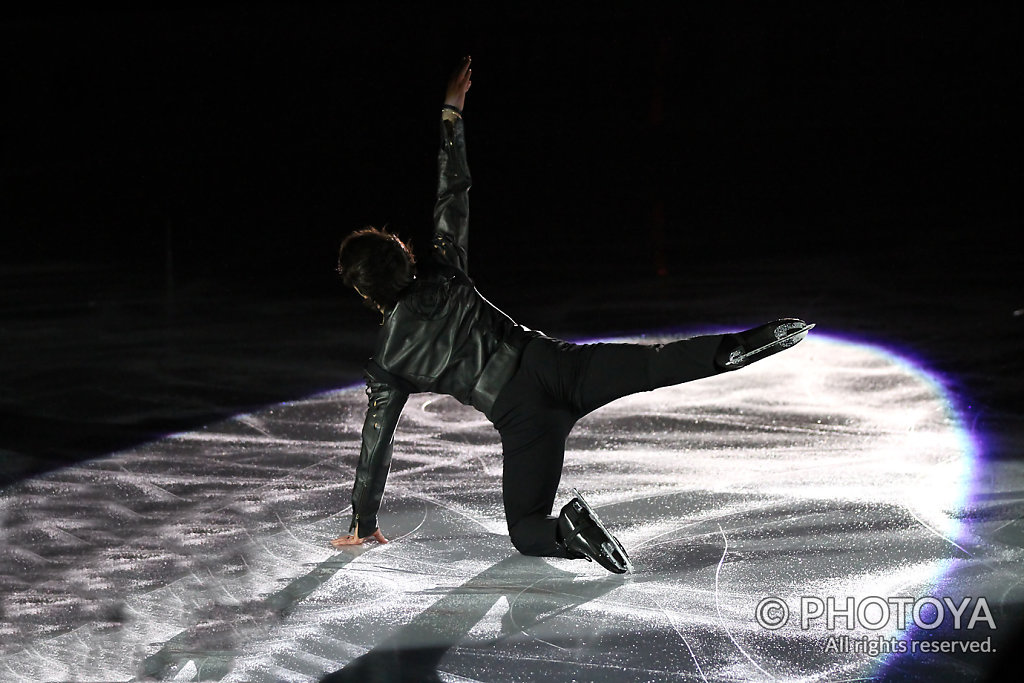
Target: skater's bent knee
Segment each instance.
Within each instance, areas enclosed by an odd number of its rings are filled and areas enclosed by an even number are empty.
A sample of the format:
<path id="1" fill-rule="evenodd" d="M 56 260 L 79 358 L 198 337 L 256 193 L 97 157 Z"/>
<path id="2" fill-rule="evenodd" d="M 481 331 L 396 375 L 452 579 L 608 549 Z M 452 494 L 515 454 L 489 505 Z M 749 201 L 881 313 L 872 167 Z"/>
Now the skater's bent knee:
<path id="1" fill-rule="evenodd" d="M 564 549 L 558 542 L 556 536 L 557 518 L 540 515 L 536 519 L 526 518 L 509 527 L 510 540 L 517 551 L 524 555 L 542 557 L 565 557 Z"/>
<path id="2" fill-rule="evenodd" d="M 510 540 L 515 549 L 521 554 L 529 556 L 543 556 L 544 544 L 540 543 L 534 534 L 527 533 L 523 530 L 514 527 L 509 529 Z"/>

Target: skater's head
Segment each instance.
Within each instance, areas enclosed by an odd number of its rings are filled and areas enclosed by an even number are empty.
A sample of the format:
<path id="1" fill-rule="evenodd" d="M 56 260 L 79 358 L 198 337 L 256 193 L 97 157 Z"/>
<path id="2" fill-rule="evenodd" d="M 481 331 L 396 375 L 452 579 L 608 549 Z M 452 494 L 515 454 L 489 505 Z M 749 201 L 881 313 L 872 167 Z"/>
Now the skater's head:
<path id="1" fill-rule="evenodd" d="M 415 259 L 410 248 L 394 234 L 370 226 L 352 233 L 344 239 L 339 250 L 338 271 L 346 285 L 353 287 L 369 307 L 378 310 L 389 310 L 394 307 L 400 295 L 415 278 Z"/>

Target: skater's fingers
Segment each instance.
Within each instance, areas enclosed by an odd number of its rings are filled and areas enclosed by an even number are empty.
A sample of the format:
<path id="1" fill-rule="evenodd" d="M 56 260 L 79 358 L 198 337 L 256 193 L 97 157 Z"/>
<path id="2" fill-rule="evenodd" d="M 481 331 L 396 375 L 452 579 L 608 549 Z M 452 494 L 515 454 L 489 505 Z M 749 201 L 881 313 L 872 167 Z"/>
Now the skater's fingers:
<path id="1" fill-rule="evenodd" d="M 469 74 L 471 71 L 471 57 L 466 56 L 460 64 L 451 74 L 450 81 L 454 83 L 459 83 L 467 79 Z"/>
<path id="2" fill-rule="evenodd" d="M 330 542 L 333 547 L 340 547 L 350 545 L 354 545 L 362 543 L 362 539 L 360 539 L 355 535 L 349 534 L 335 539 Z"/>
<path id="3" fill-rule="evenodd" d="M 389 542 L 383 535 L 378 528 L 369 536 L 361 538 L 353 534 L 346 535 L 332 540 L 330 544 L 335 547 L 341 547 L 351 545 L 358 545 L 364 543 L 372 538 L 381 544 L 385 544 Z"/>

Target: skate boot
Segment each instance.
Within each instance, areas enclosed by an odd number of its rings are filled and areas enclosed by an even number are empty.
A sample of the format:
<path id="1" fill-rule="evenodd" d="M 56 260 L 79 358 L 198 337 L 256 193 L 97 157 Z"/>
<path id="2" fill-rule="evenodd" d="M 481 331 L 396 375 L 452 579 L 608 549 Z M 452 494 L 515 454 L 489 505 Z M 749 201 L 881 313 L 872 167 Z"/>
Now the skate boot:
<path id="1" fill-rule="evenodd" d="M 626 552 L 618 540 L 607 531 L 595 512 L 586 502 L 577 490 L 573 489 L 573 499 L 562 508 L 558 520 L 558 529 L 560 541 L 568 551 L 570 558 L 596 561 L 609 571 L 620 574 L 633 571 L 633 566 Z"/>
<path id="2" fill-rule="evenodd" d="M 720 344 L 715 356 L 715 363 L 721 370 L 733 370 L 738 369 L 792 346 L 801 341 L 814 326 L 796 318 L 784 318 L 746 331 L 725 336 Z"/>

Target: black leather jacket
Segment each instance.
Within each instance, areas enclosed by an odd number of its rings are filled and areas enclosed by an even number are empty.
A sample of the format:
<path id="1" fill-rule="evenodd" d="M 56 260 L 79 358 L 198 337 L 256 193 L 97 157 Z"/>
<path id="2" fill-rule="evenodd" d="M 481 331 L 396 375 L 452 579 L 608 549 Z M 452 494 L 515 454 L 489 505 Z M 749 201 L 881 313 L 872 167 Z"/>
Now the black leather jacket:
<path id="1" fill-rule="evenodd" d="M 530 338 L 541 335 L 519 325 L 481 296 L 467 273 L 468 200 L 471 178 L 466 158 L 464 127 L 461 117 L 453 122 L 442 120 L 437 201 L 434 212 L 435 229 L 429 254 L 419 256 L 417 277 L 383 321 L 374 355 L 365 368 L 369 403 L 362 431 L 362 444 L 352 496 L 353 516 L 350 528 L 362 538 L 373 533 L 391 463 L 394 431 L 409 394 L 426 391 L 447 394 L 489 416 L 498 394 L 516 370 L 523 347 Z"/>

